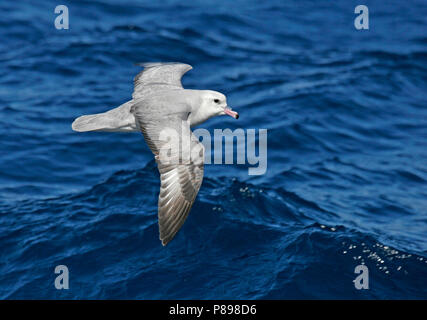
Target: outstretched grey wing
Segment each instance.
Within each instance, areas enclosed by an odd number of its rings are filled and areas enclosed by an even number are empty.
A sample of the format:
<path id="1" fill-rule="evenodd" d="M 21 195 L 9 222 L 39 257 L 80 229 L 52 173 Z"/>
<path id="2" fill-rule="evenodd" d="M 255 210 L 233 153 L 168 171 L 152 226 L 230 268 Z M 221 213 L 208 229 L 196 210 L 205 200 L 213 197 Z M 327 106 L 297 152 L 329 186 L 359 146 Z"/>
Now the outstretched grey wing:
<path id="1" fill-rule="evenodd" d="M 145 68 L 134 78 L 134 91 L 132 96 L 135 100 L 145 95 L 145 96 L 156 90 L 163 89 L 167 89 L 182 88 L 181 79 L 186 72 L 192 69 L 191 65 L 180 63 L 142 63 L 137 64 Z"/>
<path id="2" fill-rule="evenodd" d="M 147 143 L 154 155 L 157 163 L 161 182 L 158 204 L 158 213 L 160 238 L 164 246 L 172 240 L 185 221 L 194 202 L 203 180 L 204 166 L 204 148 L 195 135 L 191 132 L 189 123 L 186 114 L 182 113 L 167 116 L 160 118 L 149 118 L 143 117 L 142 110 L 144 109 L 135 108 L 134 115 Z"/>

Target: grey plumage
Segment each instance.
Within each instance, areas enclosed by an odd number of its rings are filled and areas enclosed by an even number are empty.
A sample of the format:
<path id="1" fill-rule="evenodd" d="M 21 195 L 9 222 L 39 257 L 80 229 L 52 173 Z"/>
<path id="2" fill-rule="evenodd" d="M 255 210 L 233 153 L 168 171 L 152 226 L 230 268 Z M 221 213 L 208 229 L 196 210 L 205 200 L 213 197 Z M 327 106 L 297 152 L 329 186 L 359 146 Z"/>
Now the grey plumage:
<path id="1" fill-rule="evenodd" d="M 182 89 L 181 78 L 186 72 L 192 69 L 191 65 L 179 63 L 139 63 L 138 65 L 145 68 L 134 78 L 134 91 L 132 97 L 135 99 L 142 98 L 154 92 L 166 89 Z"/>
<path id="2" fill-rule="evenodd" d="M 128 132 L 137 131 L 137 129 L 134 118 L 130 112 L 130 110 L 134 102 L 131 100 L 112 110 L 102 113 L 90 115 L 85 115 L 77 118 L 72 124 L 72 130 L 80 132 L 93 131 L 116 132 Z"/>
<path id="3" fill-rule="evenodd" d="M 176 92 L 172 92 L 172 97 L 170 91 L 182 90 L 181 76 L 193 67 L 185 64 L 144 64 L 145 69 L 135 77 L 133 97 L 136 101 L 131 110 L 136 119 L 138 125 L 141 130 L 148 145 L 155 157 L 160 175 L 161 184 L 158 202 L 158 213 L 160 238 L 164 246 L 175 236 L 187 217 L 202 183 L 204 152 L 203 146 L 190 130 L 190 125 L 187 120 L 191 107 L 183 102 L 181 97 L 176 97 Z M 180 158 L 182 154 L 190 153 L 190 150 L 182 150 L 159 139 L 161 130 L 170 129 L 177 133 L 177 142 L 182 146 L 182 140 L 187 139 L 191 142 L 190 147 L 192 151 L 198 145 L 201 151 L 196 158 L 185 162 Z M 161 148 L 168 150 L 173 150 L 174 154 L 167 159 L 163 159 L 160 153 Z M 173 101 L 175 106 L 169 105 Z"/>
<path id="4" fill-rule="evenodd" d="M 158 201 L 158 218 L 160 238 L 164 246 L 171 241 L 185 221 L 198 193 L 203 180 L 204 166 L 204 148 L 190 128 L 216 115 L 229 114 L 236 118 L 238 114 L 227 107 L 225 96 L 218 92 L 206 90 L 189 90 L 182 87 L 181 78 L 186 72 L 192 69 L 190 65 L 179 63 L 146 63 L 140 65 L 145 68 L 134 78 L 134 91 L 132 95 L 132 100 L 116 108 L 101 114 L 81 116 L 73 122 L 72 127 L 74 131 L 141 131 L 148 146 L 154 155 L 160 174 L 161 183 Z"/>

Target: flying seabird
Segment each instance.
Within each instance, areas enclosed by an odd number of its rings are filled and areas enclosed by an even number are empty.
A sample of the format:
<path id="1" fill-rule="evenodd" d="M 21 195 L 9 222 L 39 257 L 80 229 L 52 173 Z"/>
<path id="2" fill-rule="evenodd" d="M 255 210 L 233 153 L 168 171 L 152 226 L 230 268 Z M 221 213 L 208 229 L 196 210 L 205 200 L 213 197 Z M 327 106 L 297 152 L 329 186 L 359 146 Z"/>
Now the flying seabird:
<path id="1" fill-rule="evenodd" d="M 116 108 L 100 114 L 86 115 L 77 118 L 72 124 L 72 129 L 79 132 L 94 131 L 121 132 L 137 132 L 141 131 L 148 146 L 154 155 L 160 174 L 161 183 L 158 201 L 158 219 L 160 238 L 164 246 L 171 241 L 183 224 L 194 202 L 203 180 L 204 164 L 204 146 L 189 128 L 202 123 L 212 117 L 226 114 L 236 119 L 240 116 L 227 106 L 226 96 L 219 92 L 208 90 L 196 90 L 184 89 L 181 82 L 182 76 L 193 67 L 182 63 L 144 63 L 139 65 L 145 68 L 134 78 L 134 89 L 131 100 Z"/>

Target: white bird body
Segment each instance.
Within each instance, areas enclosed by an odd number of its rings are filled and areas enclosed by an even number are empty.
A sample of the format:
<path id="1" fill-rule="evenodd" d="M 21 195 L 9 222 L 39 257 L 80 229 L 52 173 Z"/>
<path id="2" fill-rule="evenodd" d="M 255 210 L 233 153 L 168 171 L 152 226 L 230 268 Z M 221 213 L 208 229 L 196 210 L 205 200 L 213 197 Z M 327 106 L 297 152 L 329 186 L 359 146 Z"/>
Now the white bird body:
<path id="1" fill-rule="evenodd" d="M 158 210 L 160 238 L 164 246 L 174 237 L 186 219 L 202 183 L 203 175 L 204 150 L 203 146 L 189 128 L 200 124 L 214 116 L 227 114 L 237 119 L 239 115 L 227 106 L 225 95 L 218 92 L 209 90 L 192 90 L 182 88 L 181 78 L 184 73 L 192 69 L 190 65 L 178 63 L 149 63 L 142 66 L 146 67 L 134 78 L 134 91 L 131 100 L 118 107 L 103 113 L 81 116 L 72 123 L 72 129 L 79 132 L 94 131 L 119 132 L 137 132 L 142 131 L 146 142 L 154 155 L 160 172 L 161 186 L 159 196 L 159 206 Z M 176 132 L 176 140 L 170 140 L 162 138 L 166 130 Z M 187 146 L 181 141 L 188 141 Z M 162 151 L 168 150 L 169 154 Z"/>
<path id="2" fill-rule="evenodd" d="M 170 106 L 170 102 L 173 98 L 175 108 L 174 112 L 189 112 L 188 119 L 191 127 L 197 126 L 212 117 L 220 114 L 222 110 L 212 110 L 205 104 L 206 97 L 214 96 L 220 93 L 214 91 L 206 90 L 176 89 L 180 91 L 178 95 L 170 90 L 156 92 L 153 96 L 142 97 L 136 100 L 131 100 L 115 108 L 103 113 L 82 116 L 77 118 L 72 125 L 72 130 L 80 132 L 92 131 L 115 132 L 138 132 L 140 131 L 136 123 L 136 120 L 131 110 L 133 105 L 140 104 L 151 104 L 154 100 L 159 113 L 168 114 Z"/>

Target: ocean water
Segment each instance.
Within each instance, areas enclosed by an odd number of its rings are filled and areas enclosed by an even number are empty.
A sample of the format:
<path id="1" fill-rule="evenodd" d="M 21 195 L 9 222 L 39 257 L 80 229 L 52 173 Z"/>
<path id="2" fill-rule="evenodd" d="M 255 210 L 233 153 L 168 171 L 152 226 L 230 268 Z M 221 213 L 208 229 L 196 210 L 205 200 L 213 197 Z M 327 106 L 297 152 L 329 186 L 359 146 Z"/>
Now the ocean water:
<path id="1" fill-rule="evenodd" d="M 427 299 L 427 34 L 427 3 L 423 1 L 362 1 L 370 10 L 369 30 L 354 29 L 354 9 L 360 1 L 122 1 L 105 0 L 56 2 L 0 1 L 0 299 L 222 299 Z M 207 165 L 202 188 L 183 228 L 166 248 L 158 240 L 157 213 L 158 174 L 150 151 L 139 133 L 75 133 L 70 126 L 74 118 L 84 114 L 103 112 L 130 100 L 133 88 L 132 78 L 141 70 L 133 64 L 142 61 L 182 61 L 195 67 L 182 79 L 186 88 L 218 90 L 226 94 L 230 105 L 240 113 L 240 119 L 214 118 L 200 126 L 207 129 L 268 129 L 268 169 L 265 175 L 248 176 L 248 165 Z M 70 30 L 56 30 L 54 7 L 60 3 L 69 7 Z M 369 290 L 357 290 L 354 285 L 356 265 L 365 264 L 369 271 Z M 55 290 L 56 265 L 68 266 L 70 290 Z"/>

